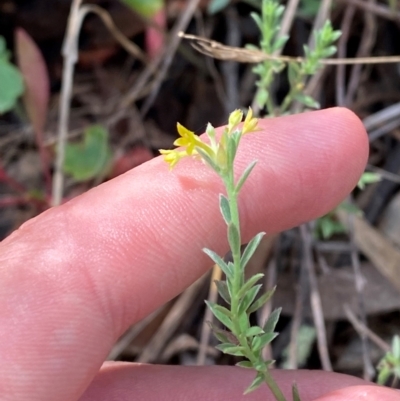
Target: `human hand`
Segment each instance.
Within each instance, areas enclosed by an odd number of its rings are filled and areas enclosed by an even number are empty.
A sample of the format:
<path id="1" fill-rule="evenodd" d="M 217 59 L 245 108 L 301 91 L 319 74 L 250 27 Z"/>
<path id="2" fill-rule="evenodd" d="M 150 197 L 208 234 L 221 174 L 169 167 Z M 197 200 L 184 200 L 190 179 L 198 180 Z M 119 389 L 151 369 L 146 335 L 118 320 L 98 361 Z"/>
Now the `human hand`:
<path id="1" fill-rule="evenodd" d="M 262 388 L 247 396 L 241 395 L 253 377 L 253 373 L 240 368 L 215 366 L 209 367 L 156 366 L 121 363 L 102 364 L 115 341 L 126 329 L 175 296 L 204 273 L 212 265 L 201 249 L 208 246 L 220 254 L 227 249 L 224 224 L 219 215 L 217 196 L 223 186 L 207 167 L 192 160 L 183 160 L 172 173 L 160 157 L 137 168 L 29 221 L 0 244 L 0 401 L 47 401 L 208 400 L 265 400 L 268 389 Z M 244 241 L 262 230 L 272 233 L 292 227 L 326 213 L 339 203 L 355 185 L 366 163 L 368 144 L 364 129 L 358 119 L 349 111 L 342 109 L 327 110 L 260 122 L 263 132 L 244 137 L 237 159 L 238 172 L 254 159 L 260 160 L 240 195 Z M 303 400 L 340 401 L 344 400 L 385 401 L 400 400 L 400 395 L 396 391 L 366 384 L 359 379 L 337 374 L 314 371 L 273 371 L 278 383 L 287 394 L 296 380 Z M 336 395 L 326 395 L 337 389 Z"/>

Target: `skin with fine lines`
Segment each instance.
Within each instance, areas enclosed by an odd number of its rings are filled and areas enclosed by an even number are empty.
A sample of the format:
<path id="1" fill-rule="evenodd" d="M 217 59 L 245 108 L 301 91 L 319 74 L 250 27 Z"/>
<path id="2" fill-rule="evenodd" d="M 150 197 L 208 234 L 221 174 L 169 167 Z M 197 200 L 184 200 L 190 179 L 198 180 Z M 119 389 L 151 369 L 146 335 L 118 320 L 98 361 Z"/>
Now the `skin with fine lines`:
<path id="1" fill-rule="evenodd" d="M 251 379 L 251 373 L 235 367 L 173 367 L 112 363 L 102 364 L 116 340 L 129 327 L 181 292 L 211 267 L 208 257 L 200 250 L 207 247 L 222 255 L 227 248 L 224 224 L 219 214 L 218 197 L 222 187 L 217 177 L 197 160 L 182 160 L 172 172 L 159 157 L 29 221 L 0 244 L 0 392 L 2 401 L 21 401 L 190 400 L 273 400 L 265 388 L 245 397 L 241 394 Z M 244 242 L 260 231 L 274 233 L 297 225 L 326 213 L 343 200 L 356 184 L 364 168 L 368 153 L 368 141 L 362 124 L 354 114 L 344 109 L 331 109 L 299 115 L 260 121 L 261 131 L 244 137 L 238 154 L 236 167 L 239 174 L 254 158 L 259 161 L 239 198 Z M 367 391 L 366 401 L 399 401 L 398 392 L 376 386 L 372 387 L 358 379 L 330 373 L 299 371 L 275 371 L 274 376 L 287 395 L 295 379 L 298 384 L 303 401 L 319 400 L 332 401 L 355 400 Z"/>

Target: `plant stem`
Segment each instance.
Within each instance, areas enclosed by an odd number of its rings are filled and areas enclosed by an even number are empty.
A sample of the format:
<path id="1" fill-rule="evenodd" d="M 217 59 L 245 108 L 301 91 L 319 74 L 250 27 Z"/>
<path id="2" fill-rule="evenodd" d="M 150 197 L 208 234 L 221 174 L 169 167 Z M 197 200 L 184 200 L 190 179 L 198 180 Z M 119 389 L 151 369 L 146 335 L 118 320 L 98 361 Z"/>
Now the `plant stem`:
<path id="1" fill-rule="evenodd" d="M 245 333 L 242 332 L 239 321 L 239 306 L 240 300 L 237 295 L 244 281 L 244 273 L 241 264 L 241 256 L 240 225 L 238 205 L 238 195 L 235 189 L 234 176 L 233 169 L 230 170 L 227 177 L 222 177 L 225 185 L 230 206 L 231 224 L 233 224 L 237 227 L 239 234 L 237 244 L 231 244 L 232 256 L 234 268 L 233 281 L 232 285 L 233 287 L 231 302 L 231 308 L 233 328 L 233 333 L 245 351 L 244 352 L 247 358 L 252 364 L 255 367 L 262 365 L 261 357 L 257 355 L 252 351 Z M 277 384 L 266 367 L 263 372 L 264 380 L 277 401 L 287 401 Z"/>

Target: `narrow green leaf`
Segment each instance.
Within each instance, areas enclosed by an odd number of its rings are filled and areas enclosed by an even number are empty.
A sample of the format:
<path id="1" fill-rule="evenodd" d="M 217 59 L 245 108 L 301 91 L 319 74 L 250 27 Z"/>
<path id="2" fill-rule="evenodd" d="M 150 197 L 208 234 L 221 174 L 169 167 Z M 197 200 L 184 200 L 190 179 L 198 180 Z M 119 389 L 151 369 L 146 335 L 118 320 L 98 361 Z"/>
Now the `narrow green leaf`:
<path id="1" fill-rule="evenodd" d="M 224 195 L 220 194 L 219 197 L 219 204 L 221 213 L 224 219 L 226 224 L 229 225 L 231 222 L 231 214 L 229 201 Z"/>
<path id="2" fill-rule="evenodd" d="M 251 362 L 249 361 L 241 361 L 235 364 L 235 365 L 240 367 L 249 369 L 253 369 L 253 366 Z"/>
<path id="3" fill-rule="evenodd" d="M 219 266 L 226 276 L 227 278 L 231 279 L 233 275 L 232 265 L 230 264 L 225 263 L 225 262 L 218 254 L 211 250 L 207 248 L 203 248 L 203 252 L 207 254 L 212 260 L 213 262 Z"/>
<path id="4" fill-rule="evenodd" d="M 231 303 L 231 297 L 229 292 L 228 289 L 226 281 L 214 280 L 216 281 L 214 281 L 217 287 L 218 291 L 218 292 L 225 301 L 226 302 L 230 305 Z"/>
<path id="5" fill-rule="evenodd" d="M 262 373 L 258 373 L 253 381 L 249 387 L 245 390 L 244 395 L 248 394 L 253 391 L 257 389 L 258 387 L 264 383 L 264 376 Z"/>
<path id="6" fill-rule="evenodd" d="M 216 318 L 222 323 L 229 329 L 232 331 L 233 329 L 233 324 L 231 318 L 231 313 L 228 309 L 217 304 L 206 301 L 205 301 L 207 305 L 210 309 Z"/>
<path id="7" fill-rule="evenodd" d="M 382 177 L 379 173 L 371 172 L 364 172 L 360 178 L 357 184 L 357 187 L 362 190 L 364 189 L 366 185 L 378 182 L 382 179 Z"/>
<path id="8" fill-rule="evenodd" d="M 298 81 L 301 73 L 301 69 L 299 63 L 295 62 L 290 62 L 288 65 L 288 79 L 291 87 L 294 87 Z"/>
<path id="9" fill-rule="evenodd" d="M 295 100 L 299 101 L 301 103 L 310 108 L 317 109 L 321 108 L 320 107 L 320 104 L 314 99 L 310 96 L 306 95 L 302 93 L 300 93 L 295 96 Z"/>
<path id="10" fill-rule="evenodd" d="M 266 292 L 261 296 L 251 305 L 247 311 L 248 314 L 250 314 L 256 311 L 260 308 L 267 302 L 268 302 L 270 298 L 271 298 L 275 291 L 275 286 L 274 288 Z"/>
<path id="11" fill-rule="evenodd" d="M 257 336 L 263 334 L 264 334 L 264 332 L 262 328 L 258 326 L 252 326 L 245 332 L 246 337 L 250 337 Z"/>
<path id="12" fill-rule="evenodd" d="M 392 372 L 391 371 L 386 365 L 385 367 L 381 368 L 378 375 L 377 382 L 380 385 L 385 385 L 387 381 L 391 375 Z"/>
<path id="13" fill-rule="evenodd" d="M 250 15 L 253 19 L 260 30 L 261 32 L 263 29 L 263 21 L 261 19 L 260 15 L 254 12 L 251 12 Z"/>
<path id="14" fill-rule="evenodd" d="M 241 260 L 241 266 L 243 270 L 246 266 L 248 262 L 253 255 L 259 245 L 261 240 L 265 234 L 265 232 L 261 232 L 251 239 L 251 240 L 247 245 L 242 255 Z"/>
<path id="15" fill-rule="evenodd" d="M 243 297 L 248 291 L 250 288 L 254 286 L 254 284 L 262 278 L 264 277 L 264 274 L 262 273 L 258 273 L 250 278 L 240 289 L 237 296 L 238 296 L 239 299 Z"/>
<path id="16" fill-rule="evenodd" d="M 234 250 L 240 248 L 241 244 L 240 235 L 239 231 L 236 225 L 232 222 L 228 225 L 228 239 L 231 250 L 234 252 Z"/>
<path id="17" fill-rule="evenodd" d="M 257 92 L 256 97 L 256 101 L 259 107 L 262 108 L 265 106 L 269 97 L 269 92 L 265 89 L 260 88 Z"/>
<path id="18" fill-rule="evenodd" d="M 247 313 L 248 310 L 250 306 L 253 302 L 256 297 L 262 286 L 261 284 L 256 284 L 258 285 L 253 286 L 244 296 L 241 300 L 239 306 L 239 314 L 243 313 Z"/>
<path id="19" fill-rule="evenodd" d="M 243 186 L 251 172 L 257 163 L 257 160 L 255 160 L 249 164 L 244 171 L 239 179 L 237 184 L 235 188 L 235 192 L 238 193 L 240 192 Z"/>
<path id="20" fill-rule="evenodd" d="M 298 390 L 297 383 L 293 383 L 292 388 L 292 395 L 293 401 L 301 401 L 300 395 Z"/>
<path id="21" fill-rule="evenodd" d="M 393 337 L 392 344 L 392 351 L 394 358 L 400 361 L 400 336 L 396 335 Z"/>
<path id="22" fill-rule="evenodd" d="M 249 318 L 247 314 L 248 313 L 242 312 L 244 313 L 239 314 L 238 321 L 239 319 L 239 325 L 241 332 L 246 332 L 249 328 L 250 327 Z"/>
<path id="23" fill-rule="evenodd" d="M 256 352 L 262 349 L 268 344 L 274 340 L 277 337 L 278 333 L 270 332 L 266 332 L 266 333 L 259 336 L 254 337 L 252 340 L 252 347 L 251 345 L 252 350 Z"/>
<path id="24" fill-rule="evenodd" d="M 227 164 L 228 166 L 232 166 L 236 155 L 241 133 L 240 131 L 234 131 L 228 139 L 227 142 Z"/>
<path id="25" fill-rule="evenodd" d="M 241 346 L 234 345 L 226 343 L 222 344 L 218 344 L 217 346 L 214 347 L 226 354 L 232 355 L 235 356 L 245 356 L 245 348 Z"/>
<path id="26" fill-rule="evenodd" d="M 281 50 L 285 45 L 290 36 L 286 35 L 283 35 L 276 39 L 272 47 L 272 52 L 276 52 L 277 50 Z"/>
<path id="27" fill-rule="evenodd" d="M 236 337 L 231 332 L 224 329 L 222 329 L 210 322 L 207 322 L 207 323 L 211 329 L 214 336 L 222 343 L 229 343 L 233 345 L 237 345 L 238 341 Z"/>
<path id="28" fill-rule="evenodd" d="M 279 319 L 282 308 L 277 308 L 272 312 L 265 323 L 263 328 L 266 333 L 270 332 L 274 332 L 276 325 Z"/>
<path id="29" fill-rule="evenodd" d="M 221 170 L 219 166 L 215 163 L 205 151 L 198 147 L 195 147 L 196 150 L 200 155 L 203 160 L 219 175 L 220 175 Z"/>

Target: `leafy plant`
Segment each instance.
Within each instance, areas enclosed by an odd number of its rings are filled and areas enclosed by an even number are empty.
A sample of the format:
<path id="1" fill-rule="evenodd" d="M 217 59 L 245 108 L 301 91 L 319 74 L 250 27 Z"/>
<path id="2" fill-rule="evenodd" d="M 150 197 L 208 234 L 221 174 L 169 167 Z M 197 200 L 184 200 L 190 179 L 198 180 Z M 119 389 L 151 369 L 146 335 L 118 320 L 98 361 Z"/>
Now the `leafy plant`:
<path id="1" fill-rule="evenodd" d="M 10 55 L 6 47 L 6 43 L 4 37 L 0 36 L 0 114 L 10 111 L 15 107 L 17 100 L 22 94 L 24 90 L 23 78 L 19 71 L 10 61 Z"/>
<path id="2" fill-rule="evenodd" d="M 242 253 L 241 248 L 241 235 L 238 205 L 238 196 L 243 186 L 256 164 L 256 161 L 251 162 L 243 172 L 238 180 L 234 180 L 234 161 L 242 136 L 258 130 L 258 120 L 252 116 L 252 112 L 250 108 L 241 128 L 239 126 L 244 115 L 240 110 L 236 110 L 230 114 L 228 124 L 218 140 L 214 127 L 209 123 L 206 130 L 209 144 L 202 141 L 197 135 L 178 124 L 178 130 L 180 138 L 175 141 L 173 145 L 182 146 L 181 150 L 159 150 L 164 156 L 164 160 L 173 168 L 183 158 L 188 156 L 200 159 L 219 176 L 224 185 L 226 193 L 219 195 L 219 203 L 220 211 L 227 228 L 227 236 L 232 256 L 232 262 L 225 262 L 221 256 L 207 248 L 203 250 L 221 269 L 225 274 L 226 280 L 216 281 L 218 291 L 229 307 L 207 302 L 208 306 L 214 315 L 229 331 L 224 331 L 212 326 L 214 334 L 221 343 L 217 347 L 222 353 L 244 358 L 237 365 L 244 368 L 250 368 L 256 370 L 256 376 L 244 393 L 248 393 L 258 388 L 261 384 L 266 383 L 278 401 L 286 401 L 285 397 L 272 377 L 269 370 L 274 361 L 262 359 L 262 349 L 273 340 L 277 335 L 275 328 L 278 321 L 281 309 L 276 309 L 262 326 L 251 326 L 249 316 L 263 306 L 273 294 L 274 290 L 269 291 L 258 297 L 263 285 L 257 283 L 264 275 L 260 273 L 246 280 L 244 272 L 248 261 L 254 253 L 265 233 L 261 232 L 252 238 Z M 295 401 L 299 400 L 297 388 L 293 386 L 293 397 Z"/>
<path id="3" fill-rule="evenodd" d="M 384 358 L 380 362 L 377 368 L 379 372 L 377 382 L 382 385 L 386 384 L 386 383 L 392 375 L 396 381 L 400 378 L 400 338 L 398 335 L 394 335 L 392 342 L 392 347 L 390 351 L 385 354 Z"/>
<path id="4" fill-rule="evenodd" d="M 305 85 L 307 78 L 315 74 L 322 67 L 321 60 L 331 56 L 336 52 L 336 47 L 332 44 L 340 37 L 341 32 L 333 29 L 330 21 L 326 21 L 322 28 L 314 32 L 315 47 L 311 48 L 305 44 L 304 49 L 304 58 L 299 61 L 290 61 L 288 67 L 288 78 L 290 89 L 280 105 L 276 105 L 271 95 L 271 86 L 277 74 L 285 68 L 285 63 L 281 59 L 275 58 L 263 61 L 254 67 L 253 72 L 259 76 L 256 84 L 258 88 L 255 98 L 257 104 L 260 110 L 266 107 L 267 111 L 270 116 L 281 115 L 288 112 L 293 102 L 297 101 L 309 108 L 320 108 L 318 102 L 304 93 Z M 287 35 L 279 36 L 280 27 L 283 14 L 285 8 L 276 0 L 263 0 L 260 14 L 254 12 L 251 15 L 258 27 L 261 33 L 260 48 L 252 45 L 246 46 L 251 49 L 261 50 L 270 55 L 282 50 L 288 39 Z"/>

